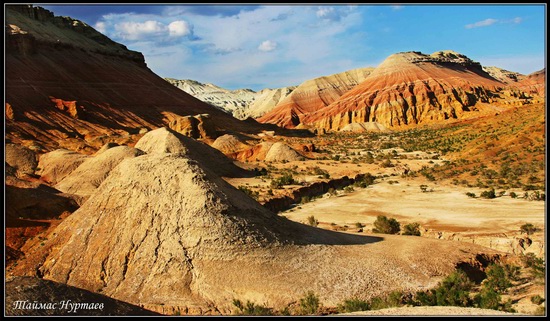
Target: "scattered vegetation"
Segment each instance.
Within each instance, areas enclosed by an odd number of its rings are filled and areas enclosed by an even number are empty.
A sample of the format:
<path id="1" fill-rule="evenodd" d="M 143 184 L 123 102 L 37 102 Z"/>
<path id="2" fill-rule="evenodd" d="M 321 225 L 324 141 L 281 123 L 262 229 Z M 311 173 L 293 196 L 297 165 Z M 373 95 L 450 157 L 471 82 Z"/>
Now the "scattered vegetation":
<path id="1" fill-rule="evenodd" d="M 529 223 L 525 223 L 520 227 L 520 231 L 529 235 L 530 235 L 538 231 L 538 227 L 537 229 L 533 224 Z"/>
<path id="2" fill-rule="evenodd" d="M 256 200 L 258 200 L 259 196 L 259 192 L 258 191 L 254 191 L 247 187 L 242 185 L 241 185 L 237 187 L 239 188 L 238 189 L 244 192 L 248 195 Z"/>
<path id="3" fill-rule="evenodd" d="M 301 314 L 306 315 L 313 315 L 317 313 L 319 309 L 320 305 L 319 297 L 315 295 L 314 292 L 310 291 L 304 297 L 300 299 L 300 310 Z"/>
<path id="4" fill-rule="evenodd" d="M 241 300 L 235 299 L 234 298 L 233 303 L 233 304 L 238 310 L 236 314 L 243 315 L 251 315 L 255 316 L 268 315 L 274 315 L 274 314 L 272 309 L 265 306 L 259 305 L 247 300 L 246 304 L 243 304 Z"/>
<path id="5" fill-rule="evenodd" d="M 273 179 L 270 184 L 270 187 L 273 188 L 280 188 L 285 185 L 291 185 L 296 183 L 296 182 L 292 174 L 290 173 L 284 173 L 282 176 L 276 179 Z"/>
<path id="6" fill-rule="evenodd" d="M 340 313 L 346 313 L 358 311 L 367 311 L 371 309 L 369 303 L 365 301 L 358 299 L 347 299 L 349 300 L 345 300 L 342 304 L 339 304 L 337 308 Z"/>
<path id="7" fill-rule="evenodd" d="M 420 226 L 420 224 L 415 222 L 416 223 L 411 223 L 404 226 L 402 234 L 405 235 L 421 236 L 421 233 L 419 228 Z"/>
<path id="8" fill-rule="evenodd" d="M 312 215 L 312 216 L 307 217 L 307 224 L 311 226 L 315 226 L 314 227 L 318 226 L 319 223 L 317 219 Z"/>
<path id="9" fill-rule="evenodd" d="M 397 220 L 393 218 L 389 218 L 389 220 L 386 216 L 380 215 L 379 215 L 375 221 L 374 224 L 373 232 L 377 233 L 390 234 L 395 234 L 399 233 L 400 229 L 400 225 L 398 221 Z"/>

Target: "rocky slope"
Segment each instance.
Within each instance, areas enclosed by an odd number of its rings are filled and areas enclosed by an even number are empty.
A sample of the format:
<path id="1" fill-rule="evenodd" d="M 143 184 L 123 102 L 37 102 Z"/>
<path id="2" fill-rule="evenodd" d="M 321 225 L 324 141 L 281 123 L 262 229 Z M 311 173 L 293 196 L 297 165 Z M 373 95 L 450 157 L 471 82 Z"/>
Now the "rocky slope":
<path id="1" fill-rule="evenodd" d="M 303 116 L 322 108 L 330 104 L 339 98 L 343 94 L 360 83 L 372 72 L 373 68 L 360 68 L 332 75 L 309 80 L 299 85 L 289 96 L 284 99 L 272 110 L 263 116 L 258 118 L 259 122 L 276 124 L 283 127 L 294 127 L 300 123 Z"/>
<path id="2" fill-rule="evenodd" d="M 525 76 L 519 73 L 510 71 L 496 67 L 492 66 L 487 67 L 483 66 L 483 70 L 489 74 L 492 77 L 506 84 L 513 83 L 520 81 L 525 78 Z"/>
<path id="3" fill-rule="evenodd" d="M 53 13 L 42 8 L 28 5 L 7 5 L 5 12 L 6 39 L 5 82 L 6 140 L 18 143 L 43 151 L 64 148 L 92 153 L 109 141 L 124 143 L 134 143 L 140 130 L 165 126 L 179 117 L 202 114 L 209 114 L 216 128 L 250 132 L 262 130 L 260 126 L 252 122 L 242 122 L 174 87 L 148 69 L 141 53 L 129 50 L 124 46 L 112 41 L 83 22 L 66 17 L 56 17 Z"/>
<path id="4" fill-rule="evenodd" d="M 519 106 L 537 101 L 535 95 L 539 95 L 537 88 L 545 86 L 526 83 L 522 75 L 494 67 L 483 68 L 480 64 L 459 53 L 447 50 L 436 52 L 430 55 L 417 52 L 402 52 L 390 56 L 367 76 L 364 81 L 322 108 L 313 108 L 296 111 L 276 108 L 262 117 L 258 121 L 273 123 L 286 127 L 309 126 L 324 130 L 339 130 L 352 123 L 376 122 L 390 129 L 440 122 L 447 120 L 477 117 L 497 112 L 503 108 L 511 106 Z M 530 78 L 535 83 L 542 83 L 535 75 Z M 531 88 L 530 92 L 525 92 L 520 88 L 526 88 Z"/>
<path id="5" fill-rule="evenodd" d="M 226 112 L 231 114 L 238 119 L 245 119 L 249 117 L 255 118 L 259 117 L 273 109 L 277 104 L 295 89 L 295 87 L 286 87 L 274 89 L 266 89 L 256 92 L 250 89 L 229 90 L 210 83 L 204 84 L 194 80 L 181 80 L 170 78 L 165 78 L 166 81 L 189 94 Z"/>
<path id="6" fill-rule="evenodd" d="M 518 82 L 517 87 L 521 90 L 529 94 L 535 95 L 539 95 L 541 97 L 545 97 L 545 89 L 546 79 L 545 68 L 541 70 L 528 75 Z"/>
<path id="7" fill-rule="evenodd" d="M 231 314 L 233 299 L 249 300 L 261 304 L 281 308 L 301 298 L 308 289 L 318 294 L 324 304 L 334 306 L 351 297 L 365 299 L 397 289 L 414 290 L 432 286 L 463 262 L 475 263 L 479 253 L 498 256 L 497 252 L 470 244 L 414 237 L 386 235 L 380 236 L 354 235 L 319 229 L 293 222 L 270 212 L 245 194 L 227 183 L 215 173 L 218 165 L 206 163 L 204 153 L 186 153 L 194 147 L 188 144 L 193 140 L 164 129 L 157 129 L 142 138 L 136 145 L 151 146 L 150 141 L 161 147 L 149 149 L 148 154 L 126 159 L 120 162 L 85 203 L 44 238 L 44 242 L 23 251 L 30 254 L 8 273 L 16 275 L 38 275 L 46 279 L 81 288 L 167 314 Z"/>

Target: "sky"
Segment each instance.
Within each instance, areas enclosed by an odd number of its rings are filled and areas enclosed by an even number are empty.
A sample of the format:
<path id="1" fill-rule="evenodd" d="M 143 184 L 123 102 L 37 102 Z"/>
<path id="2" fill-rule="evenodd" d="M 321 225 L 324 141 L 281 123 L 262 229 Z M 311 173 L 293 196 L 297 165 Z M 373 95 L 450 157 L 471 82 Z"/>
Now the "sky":
<path id="1" fill-rule="evenodd" d="M 52 11 L 55 15 L 66 16 L 81 20 L 114 40 L 142 53 L 149 68 L 161 77 L 196 80 L 230 89 L 248 88 L 257 90 L 297 85 L 306 80 L 362 67 L 375 67 L 391 54 L 407 51 L 418 51 L 428 54 L 442 50 L 454 50 L 485 66 L 494 66 L 528 75 L 545 67 L 546 29 L 546 8 L 544 4 L 518 5 L 411 5 L 330 5 L 326 4 L 288 5 L 162 5 L 102 4 L 74 5 L 36 4 Z"/>

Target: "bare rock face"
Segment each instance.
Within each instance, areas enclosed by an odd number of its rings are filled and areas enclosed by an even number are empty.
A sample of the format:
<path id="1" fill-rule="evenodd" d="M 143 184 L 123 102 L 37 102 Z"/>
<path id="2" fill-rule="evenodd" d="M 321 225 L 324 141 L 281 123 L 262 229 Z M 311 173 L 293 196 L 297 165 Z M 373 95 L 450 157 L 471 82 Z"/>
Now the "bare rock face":
<path id="1" fill-rule="evenodd" d="M 496 67 L 493 66 L 487 67 L 484 66 L 483 69 L 485 71 L 494 78 L 506 84 L 512 84 L 522 80 L 526 77 L 525 76 L 519 73 L 510 71 Z"/>
<path id="2" fill-rule="evenodd" d="M 94 193 L 97 188 L 107 177 L 112 169 L 116 167 L 123 159 L 136 157 L 144 154 L 144 152 L 138 149 L 125 146 L 120 146 L 111 148 L 100 154 L 94 157 L 87 158 L 74 170 L 54 186 L 61 191 L 86 197 Z"/>
<path id="3" fill-rule="evenodd" d="M 6 163 L 10 165 L 18 174 L 34 174 L 38 164 L 36 154 L 31 150 L 23 146 L 16 144 L 5 144 L 5 159 Z"/>
<path id="4" fill-rule="evenodd" d="M 518 88 L 530 94 L 537 95 L 541 97 L 545 97 L 545 85 L 546 83 L 545 68 L 541 70 L 528 75 L 517 84 Z"/>
<path id="5" fill-rule="evenodd" d="M 89 156 L 65 149 L 59 149 L 57 150 L 43 154 L 39 157 L 38 168 L 36 174 L 40 175 L 42 180 L 52 185 L 56 184 L 62 180 L 90 157 Z"/>
<path id="6" fill-rule="evenodd" d="M 169 123 L 169 128 L 170 128 L 186 136 L 191 137 L 196 139 L 201 138 L 216 138 L 217 136 L 215 128 L 211 118 L 208 114 L 199 114 L 201 115 L 189 116 L 177 117 Z"/>
<path id="7" fill-rule="evenodd" d="M 362 123 L 351 123 L 343 127 L 340 131 L 345 132 L 353 132 L 357 133 L 366 132 L 381 132 L 388 131 L 388 129 L 384 126 L 383 125 L 376 122 L 366 122 Z"/>
<path id="8" fill-rule="evenodd" d="M 301 84 L 294 90 L 273 109 L 268 113 L 259 118 L 258 121 L 264 123 L 270 123 L 285 127 L 293 128 L 299 124 L 303 116 L 309 113 L 325 107 L 339 98 L 343 94 L 363 81 L 373 70 L 373 68 L 360 68 L 328 76 L 312 79 Z"/>
<path id="9" fill-rule="evenodd" d="M 228 154 L 235 153 L 244 149 L 251 148 L 248 144 L 242 142 L 236 135 L 227 134 L 217 138 L 212 144 L 212 147 L 217 149 L 223 153 Z"/>
<path id="10" fill-rule="evenodd" d="M 158 314 L 128 303 L 113 299 L 106 296 L 64 284 L 33 277 L 14 277 L 8 279 L 5 284 L 5 315 L 10 316 L 127 316 L 153 316 Z M 34 302 L 49 303 L 55 303 L 55 306 L 51 305 L 47 308 L 35 308 L 28 309 Z M 75 306 L 74 303 L 94 303 L 94 306 Z"/>

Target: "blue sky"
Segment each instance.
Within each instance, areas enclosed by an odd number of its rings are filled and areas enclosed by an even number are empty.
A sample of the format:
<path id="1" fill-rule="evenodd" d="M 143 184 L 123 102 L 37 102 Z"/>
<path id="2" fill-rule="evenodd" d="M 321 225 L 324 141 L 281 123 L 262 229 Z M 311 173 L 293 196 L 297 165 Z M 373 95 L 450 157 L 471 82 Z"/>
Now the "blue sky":
<path id="1" fill-rule="evenodd" d="M 225 5 L 216 6 L 210 5 L 46 5 L 36 4 L 53 11 L 55 15 L 69 16 L 83 21 L 114 40 L 143 53 L 148 66 L 160 76 L 209 82 L 229 89 L 248 88 L 256 90 L 296 85 L 305 80 L 361 67 L 375 67 L 391 54 L 404 51 L 420 51 L 427 54 L 441 50 L 453 50 L 463 54 L 485 66 L 494 66 L 526 74 L 545 68 L 545 6 L 540 4 L 526 5 L 328 5 L 249 5 L 245 6 Z"/>

